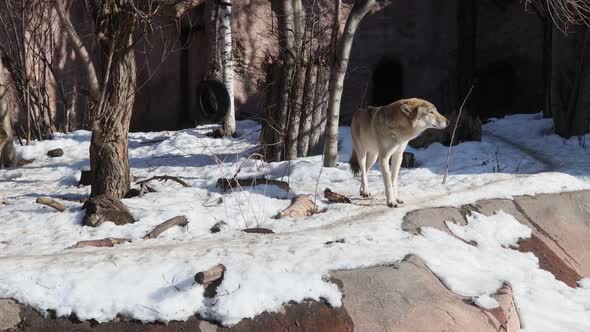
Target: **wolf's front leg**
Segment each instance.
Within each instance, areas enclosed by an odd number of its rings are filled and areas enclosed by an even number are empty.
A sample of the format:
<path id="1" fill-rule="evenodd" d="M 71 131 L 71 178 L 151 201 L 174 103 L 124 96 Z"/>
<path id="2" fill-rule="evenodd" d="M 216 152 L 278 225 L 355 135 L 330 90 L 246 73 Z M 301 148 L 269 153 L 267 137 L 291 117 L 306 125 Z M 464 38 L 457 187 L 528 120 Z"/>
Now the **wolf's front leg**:
<path id="1" fill-rule="evenodd" d="M 393 193 L 393 189 L 391 176 L 389 166 L 389 157 L 384 158 L 380 158 L 379 162 L 382 174 L 385 187 L 386 199 L 386 203 L 388 207 L 397 207 L 397 203 L 393 201 L 395 198 Z"/>
<path id="2" fill-rule="evenodd" d="M 392 178 L 392 182 L 393 190 L 397 204 L 403 204 L 403 200 L 400 199 L 399 192 L 399 187 L 398 182 L 400 170 L 403 158 L 403 153 L 408 143 L 402 143 L 399 147 L 396 152 L 393 153 L 391 160 Z"/>

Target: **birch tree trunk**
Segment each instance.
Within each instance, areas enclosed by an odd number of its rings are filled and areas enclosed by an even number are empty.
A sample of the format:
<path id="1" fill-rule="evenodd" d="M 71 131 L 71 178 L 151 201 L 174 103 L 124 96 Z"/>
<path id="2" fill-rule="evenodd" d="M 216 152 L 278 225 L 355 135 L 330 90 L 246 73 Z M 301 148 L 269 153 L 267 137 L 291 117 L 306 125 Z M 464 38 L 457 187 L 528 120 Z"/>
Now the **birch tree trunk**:
<path id="1" fill-rule="evenodd" d="M 330 79 L 326 131 L 325 135 L 324 164 L 325 167 L 335 167 L 337 163 L 338 151 L 338 130 L 339 124 L 340 106 L 344 80 L 348 64 L 350 52 L 354 38 L 355 33 L 359 24 L 375 2 L 375 0 L 356 0 L 352 9 L 347 19 L 343 34 L 338 44 Z"/>
<path id="2" fill-rule="evenodd" d="M 220 18 L 221 22 L 220 26 L 221 48 L 221 56 L 223 79 L 224 84 L 230 96 L 230 108 L 223 122 L 224 136 L 234 136 L 236 131 L 234 100 L 234 69 L 232 49 L 232 32 L 231 25 L 232 11 L 231 13 L 232 4 L 231 0 L 226 0 L 221 2 L 220 3 Z"/>

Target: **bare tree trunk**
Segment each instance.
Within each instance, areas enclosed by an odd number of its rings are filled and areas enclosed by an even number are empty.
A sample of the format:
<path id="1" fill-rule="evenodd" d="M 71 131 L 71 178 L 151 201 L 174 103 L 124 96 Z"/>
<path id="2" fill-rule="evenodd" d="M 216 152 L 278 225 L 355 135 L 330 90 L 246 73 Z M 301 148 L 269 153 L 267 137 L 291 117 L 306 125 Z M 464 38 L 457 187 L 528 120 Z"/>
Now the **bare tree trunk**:
<path id="1" fill-rule="evenodd" d="M 314 95 L 312 121 L 312 125 L 308 153 L 311 155 L 323 154 L 323 143 L 322 138 L 325 131 L 326 121 L 326 113 L 329 93 L 328 89 L 330 74 L 330 70 L 326 63 L 322 63 L 317 66 L 315 97 Z"/>
<path id="2" fill-rule="evenodd" d="M 206 16 L 205 29 L 208 50 L 207 55 L 208 59 L 207 72 L 204 79 L 215 79 L 217 80 L 222 79 L 221 68 L 221 62 L 219 54 L 218 40 L 219 28 L 219 7 L 216 2 L 216 0 L 206 0 L 205 5 Z"/>
<path id="3" fill-rule="evenodd" d="M 329 95 L 326 130 L 325 136 L 324 163 L 324 167 L 335 167 L 337 163 L 338 151 L 338 133 L 341 96 L 342 96 L 344 79 L 348 64 L 350 52 L 357 27 L 375 2 L 375 0 L 356 0 L 352 9 L 347 19 L 343 34 L 338 44 L 336 56 L 332 69 L 329 87 Z"/>
<path id="4" fill-rule="evenodd" d="M 135 12 L 121 8 L 116 0 L 106 0 L 97 2 L 95 20 L 100 49 L 105 58 L 101 63 L 102 85 L 98 80 L 95 67 L 85 47 L 73 26 L 61 0 L 55 0 L 58 15 L 86 69 L 91 102 L 91 110 L 92 136 L 90 146 L 90 159 L 92 179 L 91 188 L 91 196 L 110 194 L 120 198 L 124 196 L 129 189 L 131 178 L 128 160 L 128 133 L 135 95 L 136 83 L 136 64 L 132 37 L 136 22 Z"/>
<path id="5" fill-rule="evenodd" d="M 111 67 L 112 79 L 108 85 L 104 100 L 106 112 L 97 118 L 95 126 L 92 131 L 90 150 L 91 171 L 93 176 L 91 188 L 91 196 L 106 194 L 111 194 L 121 198 L 129 191 L 131 178 L 128 160 L 128 134 L 135 96 L 136 80 L 136 70 L 135 55 L 133 50 L 130 46 L 123 57 Z M 133 37 L 129 36 L 129 47 Z"/>
<path id="6" fill-rule="evenodd" d="M 543 118 L 551 118 L 552 114 L 551 97 L 552 66 L 552 54 L 553 44 L 552 46 L 553 23 L 547 12 L 547 14 L 543 19 L 543 52 L 542 61 L 544 101 L 543 114 Z"/>
<path id="7" fill-rule="evenodd" d="M 231 0 L 226 0 L 221 2 L 220 3 L 220 15 L 221 23 L 220 27 L 221 41 L 221 59 L 223 71 L 223 82 L 228 91 L 230 98 L 230 109 L 223 122 L 224 131 L 224 135 L 229 136 L 235 135 L 236 130 L 234 101 L 234 76 L 232 46 L 232 35 L 231 22 L 232 14 L 231 12 L 232 4 Z"/>
<path id="8" fill-rule="evenodd" d="M 16 165 L 16 155 L 13 140 L 13 135 L 11 121 L 10 102 L 8 81 L 6 73 L 5 74 L 1 61 L 0 63 L 0 169 L 4 167 L 12 167 Z"/>
<path id="9" fill-rule="evenodd" d="M 303 99 L 301 109 L 301 116 L 298 141 L 297 152 L 297 157 L 304 157 L 308 155 L 313 117 L 314 105 L 314 99 L 316 91 L 317 65 L 312 61 L 307 67 L 305 81 L 305 85 L 303 91 Z"/>
<path id="10" fill-rule="evenodd" d="M 301 115 L 301 106 L 303 98 L 303 93 L 305 82 L 307 62 L 304 55 L 303 42 L 305 27 L 305 13 L 301 0 L 294 0 L 293 13 L 294 39 L 293 49 L 297 63 L 295 67 L 291 87 L 287 126 L 286 127 L 286 139 L 285 160 L 297 159 L 297 147 Z"/>
<path id="11" fill-rule="evenodd" d="M 291 0 L 281 1 L 280 13 L 278 17 L 279 25 L 279 42 L 281 62 L 282 78 L 280 83 L 278 110 L 277 115 L 279 127 L 279 139 L 276 151 L 276 156 L 277 160 L 284 160 L 286 135 L 285 134 L 287 129 L 286 125 L 288 117 L 289 105 L 290 105 L 289 98 L 290 89 L 293 75 L 294 67 L 295 46 L 293 6 Z"/>

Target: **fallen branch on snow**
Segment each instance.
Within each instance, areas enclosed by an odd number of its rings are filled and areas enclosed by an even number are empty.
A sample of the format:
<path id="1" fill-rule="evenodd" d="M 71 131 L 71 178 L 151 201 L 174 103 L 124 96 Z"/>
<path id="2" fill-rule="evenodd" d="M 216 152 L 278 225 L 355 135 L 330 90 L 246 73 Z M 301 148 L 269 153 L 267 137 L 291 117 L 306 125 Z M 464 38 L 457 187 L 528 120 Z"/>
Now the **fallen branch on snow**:
<path id="1" fill-rule="evenodd" d="M 67 248 L 70 249 L 89 247 L 112 247 L 119 244 L 127 242 L 130 242 L 131 240 L 127 238 L 104 238 L 106 239 L 91 240 L 81 241 L 77 242 L 74 246 Z"/>
<path id="2" fill-rule="evenodd" d="M 61 212 L 65 211 L 66 207 L 62 204 L 51 199 L 44 197 L 40 197 L 36 199 L 36 203 L 39 204 L 45 205 L 53 208 Z"/>
<path id="3" fill-rule="evenodd" d="M 287 208 L 279 213 L 275 218 L 279 219 L 287 217 L 300 217 L 309 216 L 325 211 L 320 211 L 318 207 L 311 199 L 311 198 L 305 195 L 300 195 L 292 199 L 291 205 Z"/>
<path id="4" fill-rule="evenodd" d="M 195 274 L 194 278 L 196 283 L 203 285 L 206 285 L 216 281 L 222 278 L 225 271 L 225 266 L 221 264 L 212 267 L 205 271 L 199 272 Z"/>
<path id="5" fill-rule="evenodd" d="M 154 239 L 158 237 L 161 233 L 172 227 L 177 225 L 180 226 L 185 226 L 189 223 L 188 222 L 187 218 L 184 216 L 177 216 L 168 220 L 167 220 L 156 227 L 150 232 L 143 237 L 143 239 Z"/>
<path id="6" fill-rule="evenodd" d="M 351 203 L 351 200 L 347 197 L 341 194 L 339 194 L 330 190 L 329 188 L 325 188 L 324 193 L 324 197 L 328 199 L 328 201 L 336 203 Z"/>
<path id="7" fill-rule="evenodd" d="M 263 178 L 265 177 L 253 178 L 244 178 L 240 179 L 234 178 L 219 178 L 217 181 L 217 187 L 221 187 L 223 192 L 224 192 L 231 188 L 235 188 L 243 186 L 255 186 L 264 184 L 265 185 L 275 185 L 287 191 L 291 190 L 290 189 L 289 184 L 283 181 Z"/>
<path id="8" fill-rule="evenodd" d="M 191 187 L 189 184 L 177 177 L 165 175 L 162 176 L 155 176 L 146 180 L 143 180 L 136 183 L 140 185 L 140 186 L 149 182 L 150 181 L 155 180 L 164 181 L 164 182 L 169 180 L 174 181 L 180 184 L 185 187 Z"/>

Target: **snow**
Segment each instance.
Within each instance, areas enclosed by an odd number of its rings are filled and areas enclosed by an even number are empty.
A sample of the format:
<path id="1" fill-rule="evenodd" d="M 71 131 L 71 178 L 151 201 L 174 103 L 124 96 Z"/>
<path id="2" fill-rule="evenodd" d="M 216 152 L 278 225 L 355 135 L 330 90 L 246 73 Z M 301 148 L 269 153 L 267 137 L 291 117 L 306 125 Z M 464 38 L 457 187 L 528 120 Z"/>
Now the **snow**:
<path id="1" fill-rule="evenodd" d="M 499 307 L 499 303 L 493 298 L 488 294 L 484 294 L 482 295 L 474 298 L 474 303 L 480 307 L 486 309 L 493 309 Z"/>
<path id="2" fill-rule="evenodd" d="M 89 195 L 89 187 L 76 187 L 81 170 L 89 167 L 88 152 L 90 133 L 83 131 L 57 135 L 54 139 L 16 148 L 20 158 L 35 159 L 29 166 L 0 171 L 0 297 L 11 297 L 42 310 L 53 309 L 60 317 L 74 313 L 81 319 L 109 320 L 120 314 L 144 321 L 184 320 L 196 313 L 229 326 L 265 311 L 278 311 L 286 302 L 322 298 L 337 307 L 343 299 L 337 287 L 326 279 L 330 271 L 392 263 L 411 253 L 419 256 L 448 288 L 485 308 L 498 305 L 491 296 L 504 281 L 510 281 L 525 331 L 590 331 L 590 282 L 583 278 L 579 288 L 570 288 L 539 267 L 536 256 L 509 249 L 520 238 L 530 237 L 530 230 L 502 211 L 490 216 L 471 214 L 465 226 L 446 223 L 456 237 L 432 228 L 423 228 L 421 235 L 412 235 L 400 229 L 404 215 L 411 210 L 439 206 L 457 206 L 483 199 L 590 189 L 590 149 L 583 138 L 563 139 L 551 134 L 551 121 L 530 113 L 494 120 L 484 126 L 482 142 L 465 142 L 453 148 L 453 162 L 447 184 L 441 183 L 448 148 L 436 143 L 425 149 L 407 149 L 415 153 L 419 167 L 401 171 L 400 194 L 406 203 L 399 209 L 385 207 L 382 179 L 376 166 L 368 175 L 373 199 L 361 199 L 358 194 L 359 179 L 351 176 L 347 162 L 351 152 L 349 128 L 341 128 L 340 164 L 335 168 L 322 168 L 321 156 L 270 164 L 246 157 L 255 151 L 261 127 L 251 121 L 238 122 L 238 138 L 211 139 L 204 134 L 213 128 L 209 126 L 175 132 L 133 133 L 129 135 L 130 164 L 135 181 L 162 174 L 178 176 L 192 185 L 187 189 L 173 182 L 153 183 L 158 192 L 123 200 L 138 222 L 120 227 L 107 222 L 96 228 L 81 226 L 83 213 L 77 200 Z M 273 185 L 239 188 L 223 194 L 215 185 L 218 177 L 231 177 L 238 173 L 240 177 L 261 176 L 289 181 L 293 193 L 317 196 L 317 203 L 328 212 L 304 218 L 274 220 L 272 216 L 289 205 L 292 194 Z M 220 263 L 226 266 L 225 277 L 214 300 L 203 298 L 203 287 L 193 283 L 193 274 Z M 111 248 L 66 249 L 78 241 L 107 237 L 129 237 L 134 241 Z M 154 240 L 140 239 L 160 222 L 177 215 L 187 215 L 189 226 L 171 228 Z M 321 193 L 325 187 L 351 196 L 356 204 L 326 204 Z M 37 196 L 50 196 L 68 207 L 64 213 L 34 203 Z M 276 234 L 247 234 L 239 230 L 250 227 L 270 227 Z M 65 151 L 62 158 L 48 158 L 45 152 L 58 147 Z M 218 233 L 210 234 L 209 229 L 220 220 L 228 224 Z"/>

